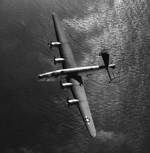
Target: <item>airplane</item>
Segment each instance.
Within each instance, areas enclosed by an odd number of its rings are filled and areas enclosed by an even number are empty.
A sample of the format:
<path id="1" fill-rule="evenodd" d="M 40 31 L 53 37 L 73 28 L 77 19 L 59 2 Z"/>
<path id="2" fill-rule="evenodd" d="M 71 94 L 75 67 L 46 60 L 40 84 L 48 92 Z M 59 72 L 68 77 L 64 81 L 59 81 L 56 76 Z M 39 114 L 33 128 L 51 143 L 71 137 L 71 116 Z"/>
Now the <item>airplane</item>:
<path id="1" fill-rule="evenodd" d="M 67 105 L 69 106 L 76 105 L 78 108 L 80 113 L 89 133 L 92 137 L 96 137 L 96 130 L 92 116 L 89 106 L 84 86 L 82 74 L 89 72 L 97 71 L 102 69 L 106 69 L 108 73 L 110 80 L 112 80 L 111 76 L 109 72 L 109 68 L 115 69 L 115 64 L 109 64 L 109 54 L 105 52 L 100 54 L 102 57 L 104 61 L 104 65 L 100 66 L 99 65 L 93 66 L 91 66 L 77 67 L 72 51 L 70 47 L 64 31 L 62 27 L 61 23 L 59 19 L 55 13 L 53 13 L 52 16 L 55 31 L 57 40 L 56 42 L 52 42 L 47 45 L 51 48 L 56 46 L 59 50 L 60 56 L 59 58 L 54 58 L 54 64 L 61 63 L 63 68 L 58 70 L 53 71 L 44 73 L 38 75 L 39 80 L 44 81 L 51 81 L 51 78 L 56 78 L 60 77 L 61 78 L 65 78 L 65 82 L 61 80 L 60 83 L 62 88 L 69 88 L 72 92 L 73 97 L 72 99 L 68 98 L 67 101 Z"/>

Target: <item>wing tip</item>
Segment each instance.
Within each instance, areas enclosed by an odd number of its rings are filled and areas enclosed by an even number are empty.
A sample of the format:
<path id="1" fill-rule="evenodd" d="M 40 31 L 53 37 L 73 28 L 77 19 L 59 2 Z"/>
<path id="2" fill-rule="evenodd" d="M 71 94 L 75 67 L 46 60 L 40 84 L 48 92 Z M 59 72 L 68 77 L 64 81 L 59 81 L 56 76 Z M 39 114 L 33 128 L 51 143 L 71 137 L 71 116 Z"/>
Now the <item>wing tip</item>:
<path id="1" fill-rule="evenodd" d="M 52 15 L 53 19 L 55 15 L 56 17 L 56 13 L 54 12 L 52 12 Z"/>
<path id="2" fill-rule="evenodd" d="M 94 139 L 95 138 L 97 134 L 96 135 L 96 131 L 94 132 L 92 132 L 91 135 Z"/>

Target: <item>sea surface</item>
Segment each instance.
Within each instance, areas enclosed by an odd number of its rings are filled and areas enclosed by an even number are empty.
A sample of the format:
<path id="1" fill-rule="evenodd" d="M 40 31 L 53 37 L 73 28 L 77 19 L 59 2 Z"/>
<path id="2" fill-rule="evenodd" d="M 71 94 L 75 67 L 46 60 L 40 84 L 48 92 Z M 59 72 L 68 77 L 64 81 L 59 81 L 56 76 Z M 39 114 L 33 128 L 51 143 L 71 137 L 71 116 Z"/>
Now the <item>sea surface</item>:
<path id="1" fill-rule="evenodd" d="M 0 90 L 1 88 L 0 97 L 0 119 L 1 123 L 0 130 L 0 152 L 3 153 L 149 153 L 150 151 L 150 53 L 150 2 L 146 0 L 46 0 L 0 0 L 0 7 Z M 47 43 L 52 40 L 56 40 L 55 33 L 51 16 L 53 11 L 57 14 L 63 26 L 77 63 L 80 66 L 103 64 L 101 57 L 98 56 L 103 49 L 107 50 L 111 56 L 111 63 L 116 63 L 116 69 L 110 73 L 115 78 L 111 83 L 105 70 L 100 71 L 90 75 L 88 79 L 84 80 L 84 83 L 91 110 L 97 131 L 97 138 L 90 137 L 84 125 L 80 115 L 75 105 L 70 108 L 65 105 L 67 97 L 72 97 L 70 90 L 60 90 L 59 81 L 53 82 L 38 82 L 37 74 L 61 68 L 61 65 L 54 65 L 53 60 L 54 56 L 58 57 L 59 53 L 57 49 L 49 49 Z"/>

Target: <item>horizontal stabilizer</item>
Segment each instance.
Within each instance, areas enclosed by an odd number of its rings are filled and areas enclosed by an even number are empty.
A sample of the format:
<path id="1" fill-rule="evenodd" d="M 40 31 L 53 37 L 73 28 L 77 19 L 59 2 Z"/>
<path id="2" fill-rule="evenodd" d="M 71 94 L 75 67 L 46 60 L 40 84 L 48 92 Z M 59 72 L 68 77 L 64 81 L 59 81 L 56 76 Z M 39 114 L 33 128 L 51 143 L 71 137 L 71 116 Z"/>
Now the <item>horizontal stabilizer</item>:
<path id="1" fill-rule="evenodd" d="M 115 69 L 115 64 L 109 64 L 109 60 L 110 60 L 109 54 L 105 51 L 102 52 L 98 55 L 102 56 L 103 61 L 105 66 L 105 68 L 108 74 L 108 76 L 110 80 L 111 82 L 112 80 L 110 73 L 109 68 Z"/>
<path id="2" fill-rule="evenodd" d="M 104 66 L 105 64 L 106 68 L 108 68 L 109 62 L 109 54 L 106 52 L 102 52 L 101 54 L 100 52 L 100 57 L 101 55 L 104 62 Z"/>

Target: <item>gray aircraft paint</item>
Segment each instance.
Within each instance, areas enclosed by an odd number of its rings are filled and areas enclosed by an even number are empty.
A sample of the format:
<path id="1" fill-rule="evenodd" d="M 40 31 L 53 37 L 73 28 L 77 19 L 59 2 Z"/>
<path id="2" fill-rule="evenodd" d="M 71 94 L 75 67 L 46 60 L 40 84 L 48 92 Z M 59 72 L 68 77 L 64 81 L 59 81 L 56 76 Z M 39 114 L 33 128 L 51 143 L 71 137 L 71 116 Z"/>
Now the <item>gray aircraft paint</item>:
<path id="1" fill-rule="evenodd" d="M 78 81 L 83 79 L 81 78 L 83 77 L 79 76 L 68 77 L 68 81 L 72 83 L 73 85 L 71 88 L 73 95 L 73 97 L 79 99 L 79 101 L 78 106 L 82 117 L 89 132 L 92 137 L 95 137 L 96 135 L 96 131 L 90 110 L 88 102 L 85 91 L 83 84 L 83 83 L 79 82 L 81 81 Z M 70 47 L 68 43 L 66 38 L 59 20 L 55 13 L 53 13 L 52 18 L 53 16 L 54 25 L 56 33 L 57 39 L 57 41 L 61 42 L 61 44 L 59 48 L 60 50 L 60 54 L 65 60 L 63 63 L 63 68 L 74 68 L 78 65 L 76 65 L 74 57 Z M 89 122 L 86 121 L 87 117 L 89 120 Z M 99 68 L 99 66 L 95 67 L 98 68 Z M 78 77 L 80 79 L 78 80 L 77 80 Z"/>

